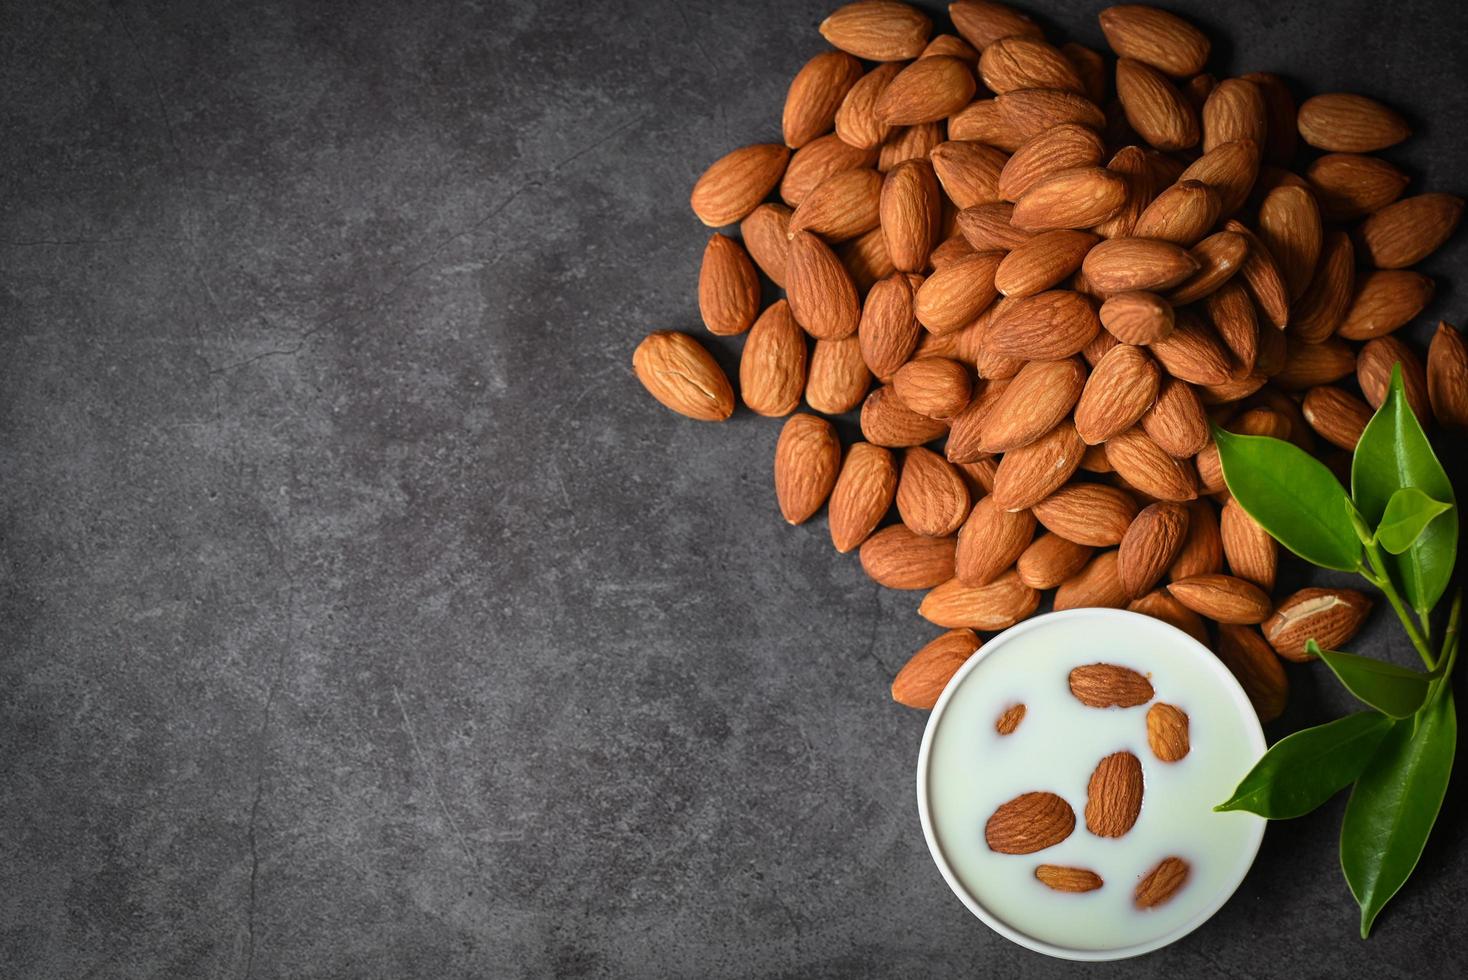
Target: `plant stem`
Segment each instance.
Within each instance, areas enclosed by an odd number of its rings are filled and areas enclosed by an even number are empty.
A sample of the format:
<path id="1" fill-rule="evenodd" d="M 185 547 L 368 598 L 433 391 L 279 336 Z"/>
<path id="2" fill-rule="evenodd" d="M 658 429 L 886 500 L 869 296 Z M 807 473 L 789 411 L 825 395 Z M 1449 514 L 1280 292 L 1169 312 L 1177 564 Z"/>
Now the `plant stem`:
<path id="1" fill-rule="evenodd" d="M 1437 664 L 1424 636 L 1418 627 L 1397 591 L 1381 556 L 1379 548 L 1374 544 L 1367 544 L 1365 550 L 1372 569 L 1375 574 L 1371 575 L 1362 570 L 1362 574 L 1385 594 L 1423 662 L 1429 670 L 1434 669 Z"/>

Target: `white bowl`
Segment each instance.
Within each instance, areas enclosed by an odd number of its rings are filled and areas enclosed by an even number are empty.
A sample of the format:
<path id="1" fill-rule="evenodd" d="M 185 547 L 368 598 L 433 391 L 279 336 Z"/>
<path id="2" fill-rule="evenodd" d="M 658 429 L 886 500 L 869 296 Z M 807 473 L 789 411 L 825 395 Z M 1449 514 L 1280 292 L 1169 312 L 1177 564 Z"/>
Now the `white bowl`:
<path id="1" fill-rule="evenodd" d="M 1149 646 L 1165 645 L 1170 655 L 1189 662 L 1189 669 L 1200 671 L 1231 699 L 1255 760 L 1265 751 L 1265 740 L 1253 708 L 1236 679 L 1209 649 L 1182 631 L 1151 617 L 1117 609 L 1089 608 L 1054 612 L 1027 619 L 986 642 L 958 671 L 945 688 L 930 715 L 919 753 L 917 772 L 918 807 L 923 830 L 931 855 L 953 892 L 984 923 L 1014 943 L 1050 956 L 1077 961 L 1110 961 L 1140 955 L 1168 945 L 1195 930 L 1215 914 L 1233 894 L 1255 860 L 1263 836 L 1265 820 L 1242 813 L 1252 821 L 1244 854 L 1217 893 L 1196 915 L 1167 932 L 1130 945 L 1107 948 L 1071 948 L 1031 936 L 1004 922 L 1001 909 L 986 908 L 964 885 L 940 848 L 929 803 L 931 749 L 938 726 L 956 690 L 979 664 L 1016 637 L 1064 624 L 1073 629 L 1074 621 L 1119 623 L 1146 636 Z"/>

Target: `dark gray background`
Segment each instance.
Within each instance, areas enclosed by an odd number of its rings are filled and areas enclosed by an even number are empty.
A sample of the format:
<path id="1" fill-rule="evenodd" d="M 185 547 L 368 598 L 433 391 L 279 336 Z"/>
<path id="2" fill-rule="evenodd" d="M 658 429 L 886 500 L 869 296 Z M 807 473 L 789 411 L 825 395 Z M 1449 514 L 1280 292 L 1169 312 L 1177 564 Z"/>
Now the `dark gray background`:
<path id="1" fill-rule="evenodd" d="M 775 137 L 788 78 L 815 51 L 826 2 L 329 3 L 16 2 L 0 6 L 0 454 L 4 523 L 0 639 L 0 973 L 11 977 L 886 976 L 1292 976 L 1462 974 L 1466 866 L 1460 784 L 1416 877 L 1364 945 L 1334 855 L 1340 805 L 1270 831 L 1256 870 L 1217 919 L 1175 947 L 1129 964 L 1072 968 L 1010 946 L 968 915 L 929 862 L 916 819 L 912 770 L 925 717 L 888 701 L 889 677 L 934 630 L 914 616 L 917 595 L 881 592 L 829 545 L 823 518 L 793 530 L 777 516 L 768 469 L 778 425 L 742 412 L 723 427 L 689 422 L 658 407 L 630 376 L 631 348 L 651 328 L 696 328 L 696 269 L 706 235 L 685 204 L 696 174 L 733 145 Z M 1280 69 L 1311 90 L 1362 89 L 1408 110 L 1420 136 L 1399 154 L 1423 189 L 1468 190 L 1464 5 L 1447 2 L 1184 2 L 1218 38 L 1214 70 Z M 1319 668 L 1301 668 L 1282 733 L 1348 708 Z M 1045 2 L 1046 22 L 1097 46 L 1096 3 Z M 1405 656 L 1390 617 L 1376 616 L 1360 647 Z M 1432 313 L 1464 316 L 1463 288 L 1444 279 Z M 1468 258 L 1462 236 L 1428 265 L 1446 278 Z"/>

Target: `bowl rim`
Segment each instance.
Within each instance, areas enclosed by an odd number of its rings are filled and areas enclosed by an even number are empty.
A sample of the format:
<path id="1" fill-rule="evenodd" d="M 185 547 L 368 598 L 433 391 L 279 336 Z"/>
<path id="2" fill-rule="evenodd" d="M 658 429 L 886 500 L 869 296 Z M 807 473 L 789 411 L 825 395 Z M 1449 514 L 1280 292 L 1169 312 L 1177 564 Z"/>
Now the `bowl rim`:
<path id="1" fill-rule="evenodd" d="M 951 890 L 976 917 L 1005 938 L 1030 950 L 1061 959 L 1091 962 L 1119 960 L 1140 955 L 1162 948 L 1186 936 L 1208 921 L 1236 892 L 1256 860 L 1267 821 L 1257 815 L 1244 813 L 1254 823 L 1248 848 L 1248 858 L 1230 886 L 1221 889 L 1215 899 L 1197 914 L 1168 932 L 1139 943 L 1108 949 L 1087 949 L 1064 946 L 1038 939 L 1014 928 L 986 908 L 960 881 L 938 844 L 928 801 L 931 749 L 937 727 L 956 688 L 979 663 L 1015 637 L 1062 622 L 1077 619 L 1116 619 L 1145 622 L 1150 630 L 1160 627 L 1164 635 L 1170 633 L 1179 650 L 1202 660 L 1230 696 L 1247 724 L 1245 734 L 1259 757 L 1267 746 L 1256 712 L 1236 678 L 1209 648 L 1187 633 L 1159 619 L 1127 610 L 1107 608 L 1082 608 L 1045 613 L 1015 624 L 984 643 L 959 669 L 948 682 L 931 711 L 919 749 L 916 782 L 919 817 L 929 852 Z"/>

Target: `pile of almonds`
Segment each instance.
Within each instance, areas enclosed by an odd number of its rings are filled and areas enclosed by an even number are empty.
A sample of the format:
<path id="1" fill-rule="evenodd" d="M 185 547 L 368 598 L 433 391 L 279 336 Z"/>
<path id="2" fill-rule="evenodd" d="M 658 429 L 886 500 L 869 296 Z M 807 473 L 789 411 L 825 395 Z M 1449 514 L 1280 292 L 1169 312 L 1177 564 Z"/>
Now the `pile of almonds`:
<path id="1" fill-rule="evenodd" d="M 833 48 L 813 57 L 792 80 L 781 117 L 785 143 L 743 146 L 713 163 L 692 188 L 691 208 L 708 227 L 739 226 L 740 239 L 715 232 L 704 251 L 698 301 L 707 330 L 718 336 L 746 334 L 738 368 L 741 399 L 756 414 L 787 418 L 773 464 L 778 505 L 789 523 L 803 523 L 826 505 L 832 542 L 885 587 L 926 591 L 919 615 L 948 631 L 918 652 L 892 684 L 898 702 L 926 708 L 980 641 L 975 631 L 1001 630 L 1037 611 L 1043 590 L 1055 589 L 1053 607 L 1120 606 L 1158 617 L 1209 643 L 1238 676 L 1265 720 L 1279 715 L 1288 693 L 1278 656 L 1301 661 L 1306 637 L 1338 646 L 1362 625 L 1370 600 L 1351 589 L 1308 589 L 1275 602 L 1276 543 L 1228 496 L 1209 426 L 1288 439 L 1341 468 L 1400 362 L 1409 400 L 1422 422 L 1468 427 L 1468 343 L 1444 323 L 1424 360 L 1395 335 L 1433 296 L 1433 280 L 1408 268 L 1438 248 L 1457 227 L 1464 201 L 1439 192 L 1403 197 L 1409 178 L 1375 153 L 1409 137 L 1395 111 L 1359 94 L 1320 94 L 1298 105 L 1280 77 L 1262 72 L 1220 81 L 1205 71 L 1211 43 L 1193 24 L 1148 5 L 1111 6 L 1099 18 L 1117 62 L 1078 44 L 1051 45 L 1027 15 L 990 0 L 957 0 L 948 7 L 957 34 L 936 34 L 928 15 L 897 0 L 856 0 L 820 25 Z M 634 352 L 636 376 L 663 405 L 693 418 L 721 422 L 735 410 L 734 388 L 707 349 L 687 333 L 653 332 Z M 859 409 L 862 439 L 845 450 L 827 417 Z M 761 311 L 761 272 L 786 295 Z M 1318 153 L 1297 173 L 1297 136 Z"/>

